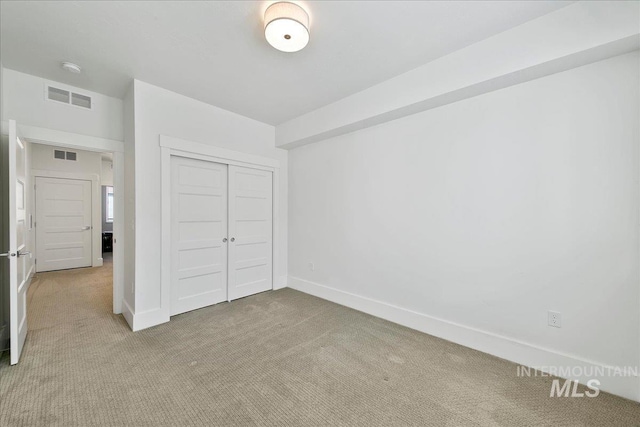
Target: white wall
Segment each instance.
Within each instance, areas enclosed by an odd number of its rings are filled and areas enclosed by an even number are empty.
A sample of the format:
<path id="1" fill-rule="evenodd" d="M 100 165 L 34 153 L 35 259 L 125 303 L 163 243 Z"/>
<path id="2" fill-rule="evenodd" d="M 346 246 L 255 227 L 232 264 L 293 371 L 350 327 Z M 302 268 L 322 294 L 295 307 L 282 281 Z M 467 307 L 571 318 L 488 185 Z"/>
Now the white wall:
<path id="1" fill-rule="evenodd" d="M 290 151 L 289 264 L 291 286 L 407 324 L 403 319 L 419 318 L 412 326 L 517 362 L 542 365 L 559 360 L 617 366 L 638 366 L 640 359 L 639 204 L 640 73 L 638 51 L 338 137 Z M 638 378 L 604 380 L 603 388 L 639 401 Z M 563 326 L 559 329 L 547 326 L 547 310 L 562 312 Z"/>
<path id="2" fill-rule="evenodd" d="M 405 73 L 278 125 L 276 129 L 276 146 L 291 148 L 344 134 L 492 91 L 640 49 L 640 3 L 627 1 L 579 1 L 446 55 Z"/>
<path id="3" fill-rule="evenodd" d="M 2 77 L 3 81 L 4 108 L 2 112 L 2 120 L 14 119 L 21 125 L 28 125 L 121 141 L 123 140 L 123 105 L 122 100 L 62 84 L 57 82 L 52 82 L 38 77 L 8 69 L 3 69 Z M 48 83 L 63 89 L 72 90 L 91 96 L 93 108 L 89 110 L 48 100 L 45 97 L 45 86 Z"/>
<path id="4" fill-rule="evenodd" d="M 280 233 L 273 239 L 279 239 L 281 249 L 280 262 L 274 269 L 282 276 L 277 280 L 285 284 L 287 268 L 287 151 L 274 148 L 274 127 L 140 81 L 134 81 L 135 102 L 135 239 L 136 243 L 135 252 L 136 265 L 143 267 L 135 270 L 135 315 L 149 314 L 160 309 L 161 237 L 161 181 L 159 135 L 165 135 L 251 154 L 277 159 L 281 161 L 280 204 Z"/>
<path id="5" fill-rule="evenodd" d="M 101 175 L 102 167 L 102 161 L 100 153 L 81 150 L 68 149 L 39 144 L 32 144 L 32 168 L 36 170 L 56 171 L 65 172 Z M 54 158 L 54 150 L 58 150 L 69 151 L 77 153 L 77 160 L 73 161 Z"/>
<path id="6" fill-rule="evenodd" d="M 113 166 L 112 161 L 101 159 L 101 186 L 113 186 Z"/>

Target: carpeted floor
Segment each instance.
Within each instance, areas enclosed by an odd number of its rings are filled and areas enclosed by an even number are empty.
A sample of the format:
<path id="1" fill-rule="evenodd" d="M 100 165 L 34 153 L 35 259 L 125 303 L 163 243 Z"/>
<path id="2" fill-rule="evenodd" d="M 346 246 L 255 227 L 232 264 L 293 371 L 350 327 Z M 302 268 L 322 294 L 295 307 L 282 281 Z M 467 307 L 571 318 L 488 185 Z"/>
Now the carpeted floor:
<path id="1" fill-rule="evenodd" d="M 111 265 L 104 267 L 38 274 L 29 290 L 29 333 L 20 364 L 10 368 L 7 352 L 0 359 L 0 425 L 156 426 L 165 425 L 265 425 L 456 426 L 461 425 L 548 426 L 585 425 L 640 425 L 640 405 L 605 393 L 596 398 L 549 398 L 550 378 L 516 378 L 516 365 L 290 289 L 269 292 L 174 317 L 170 323 L 132 334 L 122 317 L 111 314 Z"/>

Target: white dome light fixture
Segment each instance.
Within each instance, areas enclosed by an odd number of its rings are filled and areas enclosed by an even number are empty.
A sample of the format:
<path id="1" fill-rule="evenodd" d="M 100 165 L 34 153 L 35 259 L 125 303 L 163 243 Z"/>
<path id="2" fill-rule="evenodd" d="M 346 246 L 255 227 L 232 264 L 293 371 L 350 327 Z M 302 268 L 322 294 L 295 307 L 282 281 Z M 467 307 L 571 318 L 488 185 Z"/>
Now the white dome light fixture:
<path id="1" fill-rule="evenodd" d="M 304 48 L 309 43 L 309 17 L 307 13 L 303 8 L 296 4 L 288 2 L 278 2 L 269 6 L 265 12 L 265 35 L 266 39 L 270 45 L 279 50 L 285 52 L 296 52 Z"/>
<path id="2" fill-rule="evenodd" d="M 65 70 L 75 74 L 80 74 L 81 72 L 81 67 L 76 64 L 68 62 L 63 62 L 61 66 Z"/>

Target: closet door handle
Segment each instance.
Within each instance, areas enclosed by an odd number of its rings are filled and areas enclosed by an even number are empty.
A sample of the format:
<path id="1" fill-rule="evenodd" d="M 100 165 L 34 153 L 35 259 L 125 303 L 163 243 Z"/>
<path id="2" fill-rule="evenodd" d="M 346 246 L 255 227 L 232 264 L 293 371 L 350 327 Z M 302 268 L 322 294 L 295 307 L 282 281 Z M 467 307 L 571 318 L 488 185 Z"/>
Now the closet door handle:
<path id="1" fill-rule="evenodd" d="M 235 237 L 233 237 L 229 240 L 232 242 L 235 242 Z"/>
<path id="2" fill-rule="evenodd" d="M 227 242 L 227 238 L 226 237 L 222 239 L 222 242 L 225 243 Z"/>

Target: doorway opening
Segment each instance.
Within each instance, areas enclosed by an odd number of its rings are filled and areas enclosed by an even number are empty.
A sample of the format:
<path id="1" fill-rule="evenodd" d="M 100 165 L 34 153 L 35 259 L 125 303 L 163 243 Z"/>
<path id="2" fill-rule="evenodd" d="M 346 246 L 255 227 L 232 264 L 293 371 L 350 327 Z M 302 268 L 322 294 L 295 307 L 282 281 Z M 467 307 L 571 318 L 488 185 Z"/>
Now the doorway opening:
<path id="1" fill-rule="evenodd" d="M 7 163 L 9 174 L 2 174 L 3 188 L 8 188 L 10 194 L 2 194 L 2 211 L 12 215 L 2 215 L 9 220 L 2 228 L 0 239 L 10 250 L 5 254 L 11 262 L 1 270 L 3 283 L 7 282 L 9 306 L 6 314 L 4 289 L 2 295 L 2 321 L 10 330 L 10 337 L 1 337 L 10 341 L 11 364 L 18 363 L 32 316 L 36 319 L 40 314 L 31 312 L 35 288 L 51 293 L 49 303 L 41 307 L 62 306 L 72 309 L 62 309 L 68 314 L 95 306 L 91 301 L 97 282 L 101 284 L 101 312 L 108 315 L 122 313 L 124 286 L 124 242 L 122 222 L 124 215 L 124 147 L 122 142 L 28 126 L 19 126 L 12 119 L 8 123 L 8 144 L 3 137 L 2 163 Z M 72 286 L 86 285 L 85 298 L 77 301 L 77 305 L 70 304 L 76 295 Z M 48 279 L 53 286 L 39 286 Z"/>
<path id="2" fill-rule="evenodd" d="M 90 307 L 101 312 L 110 310 L 114 307 L 113 252 L 113 230 L 115 218 L 115 198 L 113 168 L 113 153 L 91 151 L 34 143 L 31 147 L 31 173 L 34 184 L 33 201 L 34 254 L 35 276 L 32 283 L 29 301 L 32 310 L 47 310 L 43 301 L 32 298 L 37 292 L 39 299 L 43 298 L 43 287 L 47 287 L 49 299 L 56 291 L 55 298 L 65 295 L 65 304 L 72 306 L 74 302 L 86 309 Z M 55 313 L 40 313 L 33 317 L 37 323 L 40 314 L 42 318 L 55 319 Z M 80 271 L 76 269 L 90 269 L 93 271 Z"/>
<path id="3" fill-rule="evenodd" d="M 45 325 L 62 326 L 71 319 L 58 315 L 56 307 L 69 307 L 80 322 L 83 317 L 111 313 L 113 305 L 113 233 L 115 205 L 115 195 L 113 177 L 113 154 L 32 143 L 30 149 L 30 166 L 33 185 L 32 210 L 33 246 L 32 250 L 35 273 L 27 294 L 28 309 L 32 321 L 29 326 L 35 330 Z"/>

